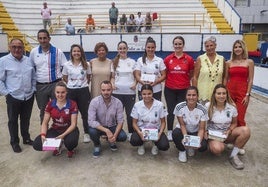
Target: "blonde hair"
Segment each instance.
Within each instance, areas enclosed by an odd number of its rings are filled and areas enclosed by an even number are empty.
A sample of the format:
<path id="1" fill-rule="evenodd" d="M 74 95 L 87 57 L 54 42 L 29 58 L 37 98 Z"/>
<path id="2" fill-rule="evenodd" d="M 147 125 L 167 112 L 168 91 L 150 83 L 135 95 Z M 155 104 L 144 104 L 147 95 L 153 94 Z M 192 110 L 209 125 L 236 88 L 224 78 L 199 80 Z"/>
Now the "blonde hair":
<path id="1" fill-rule="evenodd" d="M 233 45 L 232 50 L 231 56 L 231 60 L 235 60 L 237 56 L 236 55 L 234 52 L 234 49 L 236 44 L 240 44 L 242 48 L 243 51 L 242 56 L 243 59 L 247 59 L 248 57 L 248 53 L 246 45 L 244 41 L 242 40 L 236 40 Z"/>
<path id="2" fill-rule="evenodd" d="M 229 93 L 226 87 L 227 86 L 225 86 L 222 84 L 218 84 L 214 87 L 213 92 L 211 96 L 210 103 L 208 110 L 208 115 L 210 120 L 211 119 L 214 112 L 214 108 L 217 104 L 217 102 L 215 96 L 216 90 L 220 88 L 224 88 L 226 91 L 227 96 L 226 97 L 225 106 L 227 102 L 229 104 L 230 104 L 234 106 L 236 106 L 234 102 L 231 98 Z"/>

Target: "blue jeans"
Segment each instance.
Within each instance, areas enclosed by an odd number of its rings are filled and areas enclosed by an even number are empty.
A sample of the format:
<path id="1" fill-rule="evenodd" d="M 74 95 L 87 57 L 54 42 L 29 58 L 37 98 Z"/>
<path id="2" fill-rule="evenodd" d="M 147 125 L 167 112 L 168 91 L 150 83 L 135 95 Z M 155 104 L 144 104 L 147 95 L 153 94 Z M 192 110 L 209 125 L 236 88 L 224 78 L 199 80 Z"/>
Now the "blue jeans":
<path id="1" fill-rule="evenodd" d="M 100 136 L 102 135 L 106 135 L 106 133 L 95 128 L 89 127 L 89 133 L 90 137 L 93 142 L 95 147 L 99 147 L 100 145 Z M 123 129 L 121 129 L 117 137 L 116 141 L 121 142 L 126 141 L 127 137 L 127 136 Z M 115 132 L 117 126 L 114 126 L 112 127 L 108 127 L 108 128 L 112 133 L 116 133 Z M 105 128 L 107 128 L 106 126 Z"/>

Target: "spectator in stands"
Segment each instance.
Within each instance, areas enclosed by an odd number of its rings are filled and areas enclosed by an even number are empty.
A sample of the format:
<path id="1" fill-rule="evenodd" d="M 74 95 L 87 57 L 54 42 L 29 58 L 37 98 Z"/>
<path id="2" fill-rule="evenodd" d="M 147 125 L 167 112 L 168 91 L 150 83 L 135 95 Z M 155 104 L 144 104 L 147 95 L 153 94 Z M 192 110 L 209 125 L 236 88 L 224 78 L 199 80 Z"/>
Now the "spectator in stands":
<path id="1" fill-rule="evenodd" d="M 126 24 L 127 26 L 127 19 L 126 14 L 122 14 L 122 16 L 119 21 L 120 25 L 120 32 L 124 32 L 127 31 Z"/>
<path id="2" fill-rule="evenodd" d="M 8 118 L 8 126 L 10 137 L 10 143 L 14 152 L 18 153 L 22 151 L 19 145 L 19 141 L 18 130 L 19 126 L 18 121 L 20 118 L 20 129 L 21 135 L 23 139 L 23 144 L 32 145 L 33 142 L 30 138 L 29 129 L 30 121 L 34 99 L 35 86 L 36 82 L 35 78 L 35 71 L 33 66 L 30 62 L 28 57 L 24 56 L 24 44 L 22 40 L 16 38 L 12 38 L 9 44 L 9 54 L 0 58 L 0 94 L 6 97 L 7 110 Z"/>
<path id="3" fill-rule="evenodd" d="M 176 36 L 173 40 L 173 44 L 174 52 L 166 57 L 164 60 L 166 67 L 166 78 L 164 92 L 165 97 L 167 105 L 168 113 L 167 119 L 168 129 L 168 137 L 169 141 L 172 141 L 172 133 L 174 120 L 174 116 L 173 112 L 176 104 L 183 102 L 185 99 L 186 91 L 190 84 L 192 77 L 194 69 L 194 61 L 192 57 L 187 54 L 183 51 L 185 44 L 185 39 L 181 36 Z"/>
<path id="4" fill-rule="evenodd" d="M 236 40 L 233 45 L 233 47 L 231 55 L 231 59 L 226 63 L 225 72 L 224 85 L 226 85 L 230 94 L 230 95 L 234 102 L 238 111 L 237 122 L 238 127 L 242 126 L 246 126 L 245 117 L 246 111 L 249 103 L 250 97 L 250 93 L 252 88 L 254 75 L 254 63 L 252 59 L 248 59 L 248 53 L 246 48 L 246 44 L 241 40 Z M 241 154 L 245 154 L 245 150 L 240 148 L 239 153 Z"/>
<path id="5" fill-rule="evenodd" d="M 208 108 L 208 113 L 209 119 L 207 125 L 208 130 L 212 130 L 217 131 L 226 135 L 227 137 L 224 142 L 218 141 L 220 140 L 210 139 L 208 141 L 208 145 L 209 149 L 212 153 L 216 155 L 220 155 L 224 151 L 226 143 L 230 143 L 235 144 L 230 155 L 229 160 L 232 165 L 235 169 L 243 169 L 245 164 L 241 161 L 238 156 L 239 150 L 246 144 L 250 137 L 250 131 L 247 126 L 243 126 L 237 127 L 237 117 L 238 113 L 234 103 L 231 98 L 226 88 L 223 84 L 217 84 L 214 89 L 209 103 L 206 103 L 206 107 Z"/>
<path id="6" fill-rule="evenodd" d="M 141 30 L 144 24 L 144 19 L 145 18 L 141 17 L 141 12 L 138 12 L 137 15 L 136 19 L 135 17 L 136 31 L 141 32 Z"/>
<path id="7" fill-rule="evenodd" d="M 154 39 L 150 37 L 148 37 L 145 44 L 145 51 L 144 55 L 137 60 L 135 71 L 135 77 L 138 83 L 138 94 L 139 100 L 142 100 L 141 89 L 142 85 L 146 84 L 150 84 L 153 88 L 153 97 L 158 100 L 160 101 L 162 96 L 162 85 L 161 83 L 165 80 L 166 76 L 166 67 L 164 63 L 162 58 L 156 56 L 155 53 L 156 47 L 156 43 Z"/>
<path id="8" fill-rule="evenodd" d="M 61 81 L 62 77 L 61 70 L 64 64 L 67 60 L 63 52 L 59 49 L 50 44 L 50 37 L 49 33 L 46 29 L 42 29 L 38 31 L 37 37 L 39 45 L 31 50 L 30 55 L 30 59 L 35 67 L 36 71 L 36 77 L 37 81 L 36 86 L 36 99 L 38 107 L 40 110 L 40 123 L 42 123 L 44 115 L 44 111 L 47 104 L 50 99 L 55 97 L 54 92 L 54 88 L 57 82 Z"/>
<path id="9" fill-rule="evenodd" d="M 50 28 L 51 24 L 51 17 L 52 13 L 51 9 L 47 7 L 47 2 L 44 2 L 43 4 L 43 8 L 41 10 L 41 14 L 43 22 L 44 29 L 48 29 L 47 28 L 48 25 Z"/>
<path id="10" fill-rule="evenodd" d="M 118 17 L 119 11 L 118 13 L 118 8 L 115 7 L 115 3 L 113 1 L 111 4 L 112 6 L 109 10 L 109 16 L 111 27 L 111 32 L 113 32 L 113 27 L 115 30 L 116 33 L 117 31 L 117 23 Z"/>
<path id="11" fill-rule="evenodd" d="M 149 33 L 151 31 L 152 23 L 152 19 L 150 13 L 151 12 L 147 12 L 146 14 L 145 21 L 145 32 Z"/>
<path id="12" fill-rule="evenodd" d="M 128 46 L 126 42 L 124 41 L 120 41 L 117 46 L 118 52 L 117 56 L 113 59 L 113 62 L 115 74 L 115 88 L 113 91 L 113 95 L 121 101 L 125 110 L 127 119 L 128 129 L 129 134 L 128 136 L 129 138 L 132 132 L 133 134 L 132 119 L 130 115 L 130 114 L 136 100 L 136 87 L 137 83 L 134 76 L 134 72 L 136 61 L 132 59 L 127 56 Z"/>
<path id="13" fill-rule="evenodd" d="M 89 33 L 94 31 L 95 29 L 95 22 L 93 16 L 92 18 L 92 14 L 89 14 L 87 19 L 86 22 L 86 33 Z"/>
<path id="14" fill-rule="evenodd" d="M 153 98 L 153 87 L 148 84 L 144 84 L 141 89 L 142 100 L 136 103 L 135 104 L 131 113 L 133 120 L 133 127 L 134 131 L 131 137 L 130 142 L 132 146 L 138 146 L 138 155 L 145 155 L 145 149 L 144 144 L 146 140 L 144 136 L 147 136 L 142 131 L 148 129 L 158 129 L 157 138 L 151 142 L 153 142 L 153 146 L 150 152 L 154 155 L 158 155 L 158 150 L 165 151 L 169 149 L 169 143 L 167 138 L 164 132 L 166 125 L 165 117 L 167 116 L 167 112 L 165 107 L 163 103 Z"/>
<path id="15" fill-rule="evenodd" d="M 187 158 L 186 151 L 189 156 L 194 156 L 195 152 L 195 148 L 185 146 L 182 142 L 186 142 L 185 137 L 187 135 L 192 135 L 200 137 L 200 147 L 196 148 L 199 152 L 203 152 L 207 150 L 207 142 L 204 137 L 205 133 L 206 126 L 206 122 L 208 118 L 207 110 L 202 104 L 198 103 L 198 89 L 194 86 L 190 86 L 186 92 L 186 101 L 181 102 L 177 104 L 174 110 L 174 113 L 178 119 L 178 123 L 175 129 L 173 130 L 172 135 L 173 142 L 175 143 L 176 147 L 179 151 L 179 155 L 178 160 L 181 162 L 187 162 Z"/>
<path id="16" fill-rule="evenodd" d="M 75 35 L 75 28 L 72 24 L 71 21 L 72 21 L 70 17 L 69 19 L 68 17 L 67 22 L 65 25 L 65 30 L 67 35 Z"/>
<path id="17" fill-rule="evenodd" d="M 130 14 L 130 15 L 127 21 L 127 31 L 130 32 L 135 32 L 136 31 L 136 27 L 135 18 L 134 14 Z"/>
<path id="18" fill-rule="evenodd" d="M 64 144 L 68 151 L 67 155 L 70 159 L 74 153 L 74 149 L 77 147 L 79 138 L 79 130 L 77 126 L 77 122 L 78 110 L 76 102 L 71 100 L 67 98 L 67 87 L 64 82 L 60 81 L 56 85 L 54 90 L 56 98 L 49 101 L 46 107 L 45 112 L 44 119 L 42 123 L 41 129 L 41 133 L 35 139 L 33 144 L 33 148 L 38 151 L 43 151 L 43 144 L 46 138 L 51 138 L 62 139 Z M 57 156 L 61 154 L 61 148 L 58 150 L 54 150 L 53 153 L 54 156 Z M 49 128 L 49 122 L 52 118 L 52 124 Z"/>
<path id="19" fill-rule="evenodd" d="M 64 65 L 62 73 L 63 75 L 63 80 L 67 83 L 68 91 L 68 97 L 73 100 L 76 101 L 79 110 L 81 114 L 84 131 L 84 137 L 83 142 L 86 143 L 90 142 L 90 139 L 88 131 L 88 121 L 87 123 L 88 117 L 88 107 L 90 100 L 90 96 L 89 87 L 91 71 L 90 67 L 86 59 L 85 53 L 83 49 L 80 45 L 76 44 L 72 44 L 70 52 L 71 60 L 64 64 Z"/>
<path id="20" fill-rule="evenodd" d="M 110 146 L 111 151 L 116 151 L 117 149 L 116 141 L 125 141 L 127 138 L 127 136 L 123 129 L 122 130 L 124 119 L 123 110 L 123 106 L 120 100 L 112 96 L 113 87 L 111 82 L 106 80 L 101 82 L 100 86 L 101 94 L 93 99 L 90 103 L 88 112 L 88 116 L 89 132 L 91 139 L 94 144 L 93 157 L 96 158 L 100 156 L 101 149 L 100 138 L 102 135 L 106 136 Z"/>
<path id="21" fill-rule="evenodd" d="M 216 38 L 213 36 L 209 36 L 211 37 L 206 38 L 204 42 L 206 53 L 198 57 L 195 64 L 193 80 L 192 79 L 192 84 L 193 86 L 197 86 L 199 91 L 199 98 L 201 103 L 204 104 L 209 101 L 210 98 L 213 90 L 216 84 L 223 83 L 225 64 L 225 60 L 223 56 L 217 54 L 216 51 Z"/>
<path id="22" fill-rule="evenodd" d="M 92 99 L 100 95 L 100 89 L 98 89 L 102 81 L 107 80 L 111 81 L 113 86 L 114 84 L 114 70 L 112 61 L 108 58 L 107 57 L 108 50 L 107 46 L 104 42 L 100 42 L 95 45 L 94 51 L 97 56 L 97 58 L 92 58 L 94 59 L 90 60 L 90 65 L 92 73 L 91 82 L 91 97 Z"/>

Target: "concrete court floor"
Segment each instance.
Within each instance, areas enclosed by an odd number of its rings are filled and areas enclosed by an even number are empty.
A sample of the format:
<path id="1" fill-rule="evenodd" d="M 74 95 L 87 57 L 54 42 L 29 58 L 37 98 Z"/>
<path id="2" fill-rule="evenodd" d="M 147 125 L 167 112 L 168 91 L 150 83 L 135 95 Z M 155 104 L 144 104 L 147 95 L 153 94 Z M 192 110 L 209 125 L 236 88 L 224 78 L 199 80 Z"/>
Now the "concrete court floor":
<path id="1" fill-rule="evenodd" d="M 240 157 L 245 164 L 245 170 L 235 170 L 228 161 L 229 150 L 227 150 L 219 157 L 213 156 L 209 152 L 199 153 L 193 157 L 189 158 L 187 163 L 180 163 L 177 159 L 178 153 L 173 143 L 170 143 L 170 149 L 165 152 L 161 152 L 156 156 L 152 156 L 150 152 L 151 147 L 150 143 L 146 144 L 146 154 L 142 156 L 137 155 L 137 148 L 132 147 L 128 142 L 118 143 L 119 149 L 117 152 L 111 152 L 106 142 L 102 141 L 102 154 L 100 158 L 94 159 L 91 154 L 93 146 L 93 143 L 86 144 L 82 143 L 82 137 L 83 133 L 80 129 L 80 142 L 77 149 L 77 153 L 74 158 L 67 158 L 66 149 L 61 156 L 56 157 L 52 156 L 50 152 L 40 152 L 34 151 L 32 147 L 21 144 L 23 150 L 22 153 L 13 153 L 9 141 L 9 135 L 7 125 L 6 106 L 4 97 L 0 97 L 0 148 L 0 186 L 5 187 L 12 187 L 23 186 L 27 187 L 66 186 L 75 186 L 82 187 L 87 186 L 105 187 L 122 186 L 137 187 L 154 186 L 158 187 L 193 186 L 217 186 L 221 187 L 232 186 L 246 186 L 255 187 L 268 186 L 268 152 L 266 148 L 268 141 L 268 112 L 267 100 L 264 102 L 252 96 L 246 118 L 251 130 L 252 134 L 251 138 L 246 146 L 246 154 Z M 35 103 L 32 116 L 30 130 L 32 139 L 39 134 L 40 130 L 38 110 Z M 79 126 L 82 130 L 81 120 L 79 118 Z"/>

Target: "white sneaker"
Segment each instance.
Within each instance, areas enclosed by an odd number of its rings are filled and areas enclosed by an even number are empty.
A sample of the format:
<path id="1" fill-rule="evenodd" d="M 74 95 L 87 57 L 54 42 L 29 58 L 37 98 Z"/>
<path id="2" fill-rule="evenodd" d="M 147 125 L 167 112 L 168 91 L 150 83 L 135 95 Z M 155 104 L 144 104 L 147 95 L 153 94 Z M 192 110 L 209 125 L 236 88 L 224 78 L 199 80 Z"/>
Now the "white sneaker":
<path id="1" fill-rule="evenodd" d="M 130 141 L 132 134 L 133 133 L 128 133 L 127 136 L 127 140 Z"/>
<path id="2" fill-rule="evenodd" d="M 156 145 L 153 145 L 152 149 L 151 150 L 152 155 L 157 155 L 158 153 L 158 149 Z"/>
<path id="3" fill-rule="evenodd" d="M 190 158 L 191 157 L 195 155 L 195 150 L 193 148 L 189 148 L 188 150 L 187 148 L 187 154 Z"/>
<path id="4" fill-rule="evenodd" d="M 239 153 L 237 154 L 241 155 L 244 155 L 245 153 L 245 149 L 243 148 L 241 149 L 239 149 Z"/>
<path id="5" fill-rule="evenodd" d="M 231 150 L 232 148 L 233 150 L 234 145 L 232 144 L 228 144 L 226 145 L 227 149 Z"/>
<path id="6" fill-rule="evenodd" d="M 172 130 L 168 130 L 167 135 L 168 141 L 172 141 Z"/>
<path id="7" fill-rule="evenodd" d="M 179 151 L 178 161 L 179 160 L 181 162 L 187 162 L 187 160 L 186 151 Z"/>
<path id="8" fill-rule="evenodd" d="M 89 134 L 85 133 L 83 137 L 83 142 L 85 143 L 89 143 L 91 140 Z"/>
<path id="9" fill-rule="evenodd" d="M 138 148 L 138 154 L 140 155 L 144 155 L 145 154 L 145 150 L 144 145 L 140 146 Z"/>

